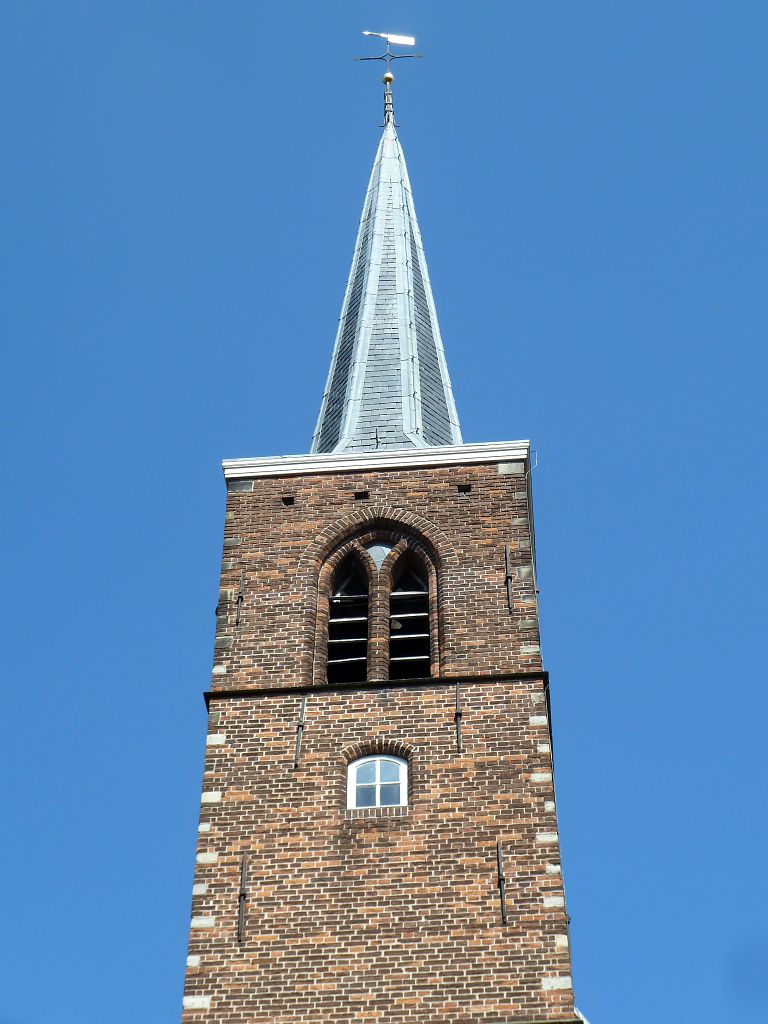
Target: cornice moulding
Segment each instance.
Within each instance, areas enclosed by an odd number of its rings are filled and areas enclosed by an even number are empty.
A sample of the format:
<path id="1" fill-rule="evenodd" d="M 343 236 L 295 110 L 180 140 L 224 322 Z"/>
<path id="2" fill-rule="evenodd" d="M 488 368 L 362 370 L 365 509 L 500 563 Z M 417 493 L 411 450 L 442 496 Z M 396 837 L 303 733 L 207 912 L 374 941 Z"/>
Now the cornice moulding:
<path id="1" fill-rule="evenodd" d="M 530 453 L 529 440 L 511 441 L 345 453 L 335 453 L 224 460 L 222 464 L 225 480 L 279 476 L 311 475 L 320 473 L 347 472 L 360 472 L 377 469 L 394 469 L 477 463 L 527 461 Z"/>

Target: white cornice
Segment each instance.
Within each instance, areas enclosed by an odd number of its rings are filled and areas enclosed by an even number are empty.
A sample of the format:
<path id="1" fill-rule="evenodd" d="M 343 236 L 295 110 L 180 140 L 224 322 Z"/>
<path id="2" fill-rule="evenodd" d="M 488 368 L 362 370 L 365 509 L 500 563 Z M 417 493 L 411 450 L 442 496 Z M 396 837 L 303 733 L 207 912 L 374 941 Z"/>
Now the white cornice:
<path id="1" fill-rule="evenodd" d="M 338 472 L 360 472 L 377 469 L 393 469 L 494 462 L 527 461 L 530 449 L 529 440 L 498 442 L 346 453 L 329 453 L 293 456 L 224 460 L 222 464 L 225 478 L 230 479 L 304 475 Z"/>

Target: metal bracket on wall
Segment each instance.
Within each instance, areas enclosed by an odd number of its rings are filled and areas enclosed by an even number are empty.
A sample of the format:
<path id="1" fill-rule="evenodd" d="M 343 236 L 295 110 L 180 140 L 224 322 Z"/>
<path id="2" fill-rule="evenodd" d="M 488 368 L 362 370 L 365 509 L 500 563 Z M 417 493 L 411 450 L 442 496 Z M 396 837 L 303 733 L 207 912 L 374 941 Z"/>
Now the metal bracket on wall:
<path id="1" fill-rule="evenodd" d="M 305 722 L 306 704 L 307 698 L 303 697 L 301 702 L 300 713 L 296 728 L 296 742 L 294 760 L 294 769 L 298 768 L 300 763 L 301 755 L 303 734 L 305 727 Z"/>
<path id="2" fill-rule="evenodd" d="M 455 713 L 454 717 L 455 723 L 456 745 L 456 749 L 459 754 L 463 751 L 462 734 L 461 726 L 463 714 L 461 700 L 460 682 L 457 679 L 455 690 Z"/>
<path id="3" fill-rule="evenodd" d="M 241 572 L 239 588 L 236 600 L 236 620 L 235 625 L 239 626 L 241 618 L 241 611 L 244 601 L 244 573 Z"/>
<path id="4" fill-rule="evenodd" d="M 500 902 L 502 924 L 506 925 L 508 922 L 506 903 L 506 877 L 504 871 L 503 854 L 501 842 L 497 841 L 496 847 L 497 857 L 498 883 Z"/>
<path id="5" fill-rule="evenodd" d="M 513 612 L 513 592 L 512 587 L 513 581 L 513 577 L 511 569 L 511 562 L 509 545 L 505 545 L 504 549 L 505 563 L 505 582 L 509 612 Z"/>
<path id="6" fill-rule="evenodd" d="M 245 921 L 245 908 L 247 896 L 247 853 L 243 849 L 242 856 L 240 879 L 240 885 L 238 897 L 237 941 L 241 945 L 244 941 Z"/>

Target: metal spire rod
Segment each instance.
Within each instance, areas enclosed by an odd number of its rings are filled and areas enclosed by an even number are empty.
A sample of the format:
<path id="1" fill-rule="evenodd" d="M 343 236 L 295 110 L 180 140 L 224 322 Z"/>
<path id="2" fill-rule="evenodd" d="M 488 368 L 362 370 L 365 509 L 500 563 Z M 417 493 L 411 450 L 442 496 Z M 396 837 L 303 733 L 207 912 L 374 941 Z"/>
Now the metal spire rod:
<path id="1" fill-rule="evenodd" d="M 385 102 L 384 125 L 391 124 L 395 127 L 395 122 L 392 91 L 391 86 L 394 80 L 390 65 L 393 60 L 409 58 L 422 58 L 424 54 L 407 54 L 391 53 L 391 45 L 400 45 L 411 46 L 415 45 L 415 37 L 397 35 L 389 33 L 379 33 L 368 31 L 362 31 L 363 35 L 381 38 L 386 41 L 386 49 L 383 54 L 375 56 L 353 58 L 358 61 L 365 61 L 380 60 L 386 62 L 386 70 L 382 78 L 385 85 Z"/>

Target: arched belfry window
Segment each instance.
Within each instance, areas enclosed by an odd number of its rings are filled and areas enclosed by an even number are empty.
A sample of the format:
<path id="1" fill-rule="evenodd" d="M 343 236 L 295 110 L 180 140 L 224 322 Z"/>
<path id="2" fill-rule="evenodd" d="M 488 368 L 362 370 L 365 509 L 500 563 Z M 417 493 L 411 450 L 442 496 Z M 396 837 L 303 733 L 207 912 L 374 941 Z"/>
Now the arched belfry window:
<path id="1" fill-rule="evenodd" d="M 410 562 L 406 562 L 396 569 L 390 596 L 390 679 L 401 679 L 430 676 L 431 654 L 429 603 L 429 590 L 426 576 L 421 567 Z"/>
<path id="2" fill-rule="evenodd" d="M 328 683 L 359 682 L 367 679 L 368 633 L 368 583 L 362 568 L 355 559 L 346 559 L 335 573 L 330 602 L 327 668 Z"/>
<path id="3" fill-rule="evenodd" d="M 321 569 L 318 581 L 317 639 L 313 676 L 318 683 L 338 684 L 424 678 L 440 673 L 440 639 L 438 618 L 439 572 L 436 553 L 421 538 L 387 526 L 370 528 L 342 541 Z"/>
<path id="4" fill-rule="evenodd" d="M 408 783 L 408 769 L 407 762 L 401 758 L 385 755 L 375 755 L 361 758 L 349 763 L 348 770 L 347 805 L 349 809 L 407 805 Z"/>

